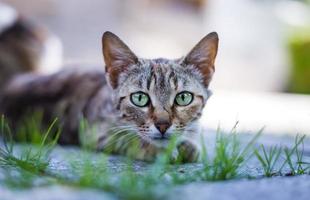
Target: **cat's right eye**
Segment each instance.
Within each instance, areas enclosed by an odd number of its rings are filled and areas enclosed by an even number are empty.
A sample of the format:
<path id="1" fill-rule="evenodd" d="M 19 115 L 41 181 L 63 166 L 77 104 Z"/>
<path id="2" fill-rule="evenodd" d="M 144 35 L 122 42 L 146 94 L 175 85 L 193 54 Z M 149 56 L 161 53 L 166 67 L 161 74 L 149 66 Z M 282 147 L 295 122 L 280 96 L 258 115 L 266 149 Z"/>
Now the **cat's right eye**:
<path id="1" fill-rule="evenodd" d="M 137 93 L 132 93 L 130 97 L 131 102 L 135 105 L 139 107 L 144 107 L 148 105 L 150 100 L 148 95 L 146 93 L 142 92 L 135 92 Z"/>

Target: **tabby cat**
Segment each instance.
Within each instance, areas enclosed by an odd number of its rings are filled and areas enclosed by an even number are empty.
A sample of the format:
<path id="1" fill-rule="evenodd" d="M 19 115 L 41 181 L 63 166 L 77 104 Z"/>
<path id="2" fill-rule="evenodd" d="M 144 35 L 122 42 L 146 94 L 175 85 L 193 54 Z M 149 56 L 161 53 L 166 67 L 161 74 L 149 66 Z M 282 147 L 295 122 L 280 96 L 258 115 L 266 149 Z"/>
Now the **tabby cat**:
<path id="1" fill-rule="evenodd" d="M 89 124 L 96 127 L 96 131 L 85 132 L 87 138 L 96 138 L 97 150 L 128 155 L 129 146 L 128 141 L 134 137 L 139 139 L 137 144 L 138 150 L 132 156 L 136 159 L 151 161 L 162 151 L 166 148 L 170 138 L 177 136 L 177 147 L 174 153 L 175 159 L 182 152 L 182 161 L 187 162 L 196 162 L 199 156 L 199 150 L 197 142 L 200 132 L 198 122 L 204 107 L 210 95 L 208 88 L 215 69 L 214 64 L 218 47 L 218 35 L 214 32 L 207 35 L 193 48 L 187 56 L 179 59 L 172 60 L 160 58 L 156 59 L 143 59 L 136 56 L 123 41 L 111 32 L 104 32 L 102 39 L 103 55 L 106 66 L 105 71 L 85 70 L 65 70 L 49 76 L 25 75 L 16 77 L 5 89 L 1 103 L 2 112 L 11 119 L 17 120 L 27 111 L 44 110 L 45 118 L 49 120 L 54 117 L 59 117 L 63 130 L 59 142 L 63 144 L 80 144 L 78 133 L 81 119 L 86 119 Z M 132 133 L 131 137 L 124 137 L 128 132 Z M 112 135 L 117 139 L 111 140 Z"/>

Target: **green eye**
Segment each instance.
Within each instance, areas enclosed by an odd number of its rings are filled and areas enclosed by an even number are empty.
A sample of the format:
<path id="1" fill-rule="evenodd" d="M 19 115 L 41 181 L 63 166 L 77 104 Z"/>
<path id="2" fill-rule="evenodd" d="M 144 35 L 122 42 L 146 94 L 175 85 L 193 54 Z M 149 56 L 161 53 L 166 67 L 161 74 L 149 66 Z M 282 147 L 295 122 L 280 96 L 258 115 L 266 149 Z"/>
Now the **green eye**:
<path id="1" fill-rule="evenodd" d="M 148 105 L 149 101 L 149 96 L 146 94 L 142 92 L 135 92 L 137 93 L 132 93 L 131 96 L 131 102 L 135 105 L 139 107 L 144 107 Z"/>
<path id="2" fill-rule="evenodd" d="M 193 100 L 193 96 L 192 93 L 188 92 L 184 91 L 186 92 L 182 92 L 176 95 L 175 102 L 177 105 L 182 106 L 186 106 L 190 104 Z"/>

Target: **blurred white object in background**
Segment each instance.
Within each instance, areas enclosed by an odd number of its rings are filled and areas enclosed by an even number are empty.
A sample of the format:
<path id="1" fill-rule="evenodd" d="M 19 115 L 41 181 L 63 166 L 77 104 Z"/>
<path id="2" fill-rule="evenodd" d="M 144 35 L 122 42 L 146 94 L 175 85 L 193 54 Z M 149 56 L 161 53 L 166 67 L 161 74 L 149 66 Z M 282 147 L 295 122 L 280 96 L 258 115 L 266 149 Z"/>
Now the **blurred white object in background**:
<path id="1" fill-rule="evenodd" d="M 11 7 L 7 5 L 0 2 L 0 33 L 4 31 L 7 28 L 13 24 L 17 19 L 18 15 L 16 11 Z"/>
<path id="2" fill-rule="evenodd" d="M 226 91 L 216 90 L 208 102 L 202 116 L 201 123 L 208 128 L 216 129 L 219 126 L 226 130 L 230 130 L 238 120 L 239 121 L 238 130 L 239 131 L 249 132 L 248 131 L 254 132 L 264 127 L 265 127 L 265 133 L 282 134 L 280 135 L 289 134 L 293 135 L 298 134 L 305 134 L 310 135 L 310 96 L 304 95 L 294 95 L 288 94 L 261 92 L 263 93 L 255 92 L 248 92 Z"/>
<path id="3" fill-rule="evenodd" d="M 123 13 L 122 33 L 120 36 L 124 35 L 124 39 L 136 54 L 142 57 L 149 58 L 163 57 L 170 58 L 178 58 L 187 54 L 200 39 L 208 33 L 204 31 L 203 25 L 202 10 L 203 9 L 195 8 L 189 0 L 186 4 L 185 1 L 166 1 L 162 0 L 158 1 L 144 0 L 124 0 Z"/>
<path id="4" fill-rule="evenodd" d="M 275 10 L 276 13 L 278 17 L 288 25 L 293 26 L 303 27 L 308 26 L 310 25 L 310 7 L 306 3 L 298 1 L 293 1 L 289 0 L 291 1 L 281 1 L 276 5 Z"/>
<path id="5" fill-rule="evenodd" d="M 288 75 L 287 55 L 285 43 L 285 34 L 283 30 L 283 25 L 276 15 L 274 9 L 279 1 L 269 1 L 237 0 L 232 1 L 224 0 L 209 0 L 205 12 L 205 24 L 204 29 L 207 31 L 214 30 L 218 32 L 220 39 L 219 53 L 217 59 L 216 71 L 213 84 L 211 85 L 215 88 L 244 90 L 251 91 L 284 91 Z"/>
<path id="6" fill-rule="evenodd" d="M 44 74 L 48 74 L 53 73 L 58 71 L 62 68 L 63 62 L 63 49 L 62 44 L 59 38 L 50 32 L 44 42 L 44 47 L 42 55 L 39 66 L 39 72 Z"/>
<path id="7" fill-rule="evenodd" d="M 230 1 L 226 0 L 209 0 L 205 12 L 205 27 L 206 32 L 213 30 L 218 32 L 220 39 L 219 51 L 216 64 L 216 72 L 211 86 L 214 90 L 214 94 L 211 98 L 206 108 L 201 122 L 209 128 L 215 128 L 219 125 L 228 130 L 232 128 L 237 120 L 241 130 L 247 131 L 251 130 L 254 131 L 266 126 L 266 133 L 293 134 L 301 133 L 310 134 L 310 97 L 305 95 L 298 95 L 274 93 L 284 91 L 288 80 L 289 66 L 290 65 L 286 39 L 288 33 L 287 24 L 292 25 L 309 25 L 309 7 L 306 7 L 304 3 L 289 0 L 269 1 L 239 0 Z"/>

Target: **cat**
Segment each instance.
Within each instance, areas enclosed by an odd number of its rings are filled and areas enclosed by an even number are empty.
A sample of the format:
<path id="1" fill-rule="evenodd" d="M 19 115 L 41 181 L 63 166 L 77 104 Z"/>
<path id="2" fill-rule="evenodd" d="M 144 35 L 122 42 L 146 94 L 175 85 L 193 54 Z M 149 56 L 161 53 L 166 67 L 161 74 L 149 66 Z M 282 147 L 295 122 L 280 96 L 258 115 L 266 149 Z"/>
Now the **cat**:
<path id="1" fill-rule="evenodd" d="M 105 71 L 87 70 L 64 70 L 52 75 L 45 76 L 29 75 L 21 75 L 12 80 L 5 89 L 0 103 L 3 113 L 10 119 L 15 122 L 21 117 L 23 113 L 32 112 L 38 109 L 44 112 L 46 120 L 57 116 L 63 129 L 59 139 L 60 144 L 73 144 L 77 145 L 81 143 L 78 133 L 81 120 L 85 119 L 90 125 L 96 127 L 96 131 L 86 131 L 86 138 L 95 138 L 97 150 L 126 155 L 140 160 L 153 161 L 159 153 L 165 150 L 171 138 L 177 137 L 177 145 L 173 155 L 173 159 L 178 159 L 182 153 L 182 162 L 195 162 L 199 160 L 200 152 L 199 148 L 200 130 L 198 121 L 207 101 L 211 94 L 208 88 L 215 70 L 214 64 L 218 48 L 218 36 L 215 31 L 206 36 L 183 58 L 171 60 L 162 58 L 156 59 L 145 59 L 137 57 L 123 41 L 111 32 L 105 32 L 102 37 L 102 48 L 105 65 Z M 133 153 L 129 153 L 130 146 L 129 141 L 133 138 L 138 138 L 139 143 L 135 143 L 138 150 Z M 132 133 L 129 137 L 126 132 Z"/>
<path id="2" fill-rule="evenodd" d="M 0 91 L 10 79 L 16 75 L 31 72 L 37 72 L 48 69 L 52 69 L 57 70 L 54 68 L 60 66 L 62 58 L 62 47 L 58 38 L 52 34 L 44 27 L 33 22 L 27 18 L 21 15 L 13 8 L 5 4 L 0 2 Z"/>

